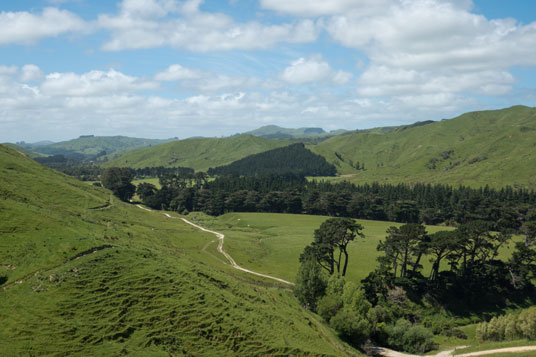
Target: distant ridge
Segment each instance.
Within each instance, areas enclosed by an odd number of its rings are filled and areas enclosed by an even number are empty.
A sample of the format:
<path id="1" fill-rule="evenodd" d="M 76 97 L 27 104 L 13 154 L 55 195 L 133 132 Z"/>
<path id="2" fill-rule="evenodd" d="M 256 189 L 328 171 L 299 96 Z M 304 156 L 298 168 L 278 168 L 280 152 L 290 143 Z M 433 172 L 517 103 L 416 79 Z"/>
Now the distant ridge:
<path id="1" fill-rule="evenodd" d="M 108 155 L 118 152 L 129 150 L 134 148 L 155 145 L 171 141 L 176 139 L 167 139 L 163 140 L 157 139 L 153 139 L 135 138 L 123 136 L 105 136 L 81 135 L 79 138 L 61 142 L 46 144 L 46 142 L 30 144 L 23 143 L 19 143 L 20 146 L 38 153 L 49 155 L 63 155 L 67 157 L 94 157 Z"/>
<path id="2" fill-rule="evenodd" d="M 121 166 L 137 168 L 161 166 L 168 167 L 175 167 L 180 166 L 193 168 L 198 171 L 205 171 L 212 167 L 223 166 L 250 155 L 281 147 L 290 145 L 291 141 L 283 140 L 270 139 L 248 135 L 240 135 L 227 138 L 203 138 L 179 140 L 151 147 L 134 150 L 123 155 L 116 159 L 103 164 L 104 167 L 115 166 Z"/>
<path id="3" fill-rule="evenodd" d="M 505 109 L 467 113 L 455 118 L 436 122 L 428 121 L 397 127 L 392 127 L 385 131 L 380 128 L 370 131 L 356 132 L 330 138 L 316 145 L 308 146 L 312 151 L 325 157 L 327 161 L 335 165 L 339 174 L 344 175 L 341 179 L 362 183 L 367 182 L 406 183 L 441 183 L 455 185 L 461 184 L 476 187 L 485 186 L 502 187 L 506 185 L 536 189 L 536 109 L 524 106 L 516 106 Z"/>
<path id="4" fill-rule="evenodd" d="M 324 129 L 316 127 L 306 127 L 294 129 L 290 128 L 285 128 L 275 125 L 267 125 L 254 130 L 243 133 L 245 135 L 250 135 L 267 138 L 288 139 L 315 137 L 330 135 L 337 135 L 346 131 L 342 129 L 330 132 L 326 132 Z"/>

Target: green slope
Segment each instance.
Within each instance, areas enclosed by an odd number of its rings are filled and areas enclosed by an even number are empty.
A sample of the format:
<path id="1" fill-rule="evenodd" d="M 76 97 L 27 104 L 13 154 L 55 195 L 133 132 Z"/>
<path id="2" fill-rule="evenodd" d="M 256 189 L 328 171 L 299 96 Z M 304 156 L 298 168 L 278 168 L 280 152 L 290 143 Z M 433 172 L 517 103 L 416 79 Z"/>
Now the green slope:
<path id="1" fill-rule="evenodd" d="M 33 148 L 34 151 L 45 154 L 62 154 L 75 153 L 87 156 L 91 156 L 96 155 L 104 151 L 109 155 L 113 153 L 129 150 L 138 147 L 143 147 L 155 145 L 170 141 L 167 140 L 135 138 L 123 136 L 83 136 L 72 140 L 55 143 L 44 146 L 37 146 Z"/>
<path id="2" fill-rule="evenodd" d="M 201 232 L 177 219 L 166 218 L 159 212 L 148 212 L 113 199 L 108 191 L 90 186 L 43 167 L 16 151 L 0 146 L 0 322 L 0 340 L 6 342 L 2 344 L 2 356 L 39 355 L 77 355 L 81 356 L 128 355 L 150 356 L 187 355 L 342 355 L 350 349 L 343 344 L 311 314 L 300 307 L 289 289 L 232 269 L 225 263 L 213 243 L 214 235 Z"/>
<path id="3" fill-rule="evenodd" d="M 262 152 L 280 147 L 289 145 L 290 142 L 282 140 L 273 140 L 247 135 L 241 135 L 228 138 L 197 138 L 181 140 L 127 153 L 119 158 L 103 164 L 104 167 L 119 166 L 137 168 L 161 166 L 170 167 L 180 166 L 193 168 L 198 171 L 205 171 L 209 168 L 225 165 L 249 155 Z"/>
<path id="4" fill-rule="evenodd" d="M 517 106 L 508 109 L 468 113 L 454 119 L 420 125 L 401 127 L 384 134 L 377 132 L 361 133 L 333 137 L 311 148 L 312 151 L 326 157 L 327 161 L 334 164 L 344 179 L 360 183 L 365 182 L 409 183 L 424 182 L 483 186 L 487 184 L 496 187 L 511 185 L 529 188 L 536 188 L 536 182 L 533 178 L 536 174 L 536 109 L 522 106 Z M 365 164 L 366 171 L 355 169 L 356 163 Z"/>
<path id="5" fill-rule="evenodd" d="M 43 157 L 46 156 L 37 152 L 32 151 L 29 149 L 24 148 L 18 145 L 10 143 L 4 143 L 0 144 L 3 145 L 12 149 L 20 152 L 31 158 Z"/>

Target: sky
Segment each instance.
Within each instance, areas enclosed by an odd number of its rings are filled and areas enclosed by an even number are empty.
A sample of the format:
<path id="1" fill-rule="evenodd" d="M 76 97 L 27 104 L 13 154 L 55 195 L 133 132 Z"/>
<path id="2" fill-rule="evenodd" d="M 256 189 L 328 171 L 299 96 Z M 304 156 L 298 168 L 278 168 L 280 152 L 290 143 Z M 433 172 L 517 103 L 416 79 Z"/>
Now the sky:
<path id="1" fill-rule="evenodd" d="M 0 142 L 67 140 L 83 135 L 121 135 L 150 138 L 206 136 L 222 137 L 272 124 L 284 127 L 321 127 L 328 131 L 342 128 L 352 130 L 451 118 L 469 111 L 496 109 L 517 105 L 536 106 L 536 0 L 146 0 L 18 0 L 0 2 Z"/>

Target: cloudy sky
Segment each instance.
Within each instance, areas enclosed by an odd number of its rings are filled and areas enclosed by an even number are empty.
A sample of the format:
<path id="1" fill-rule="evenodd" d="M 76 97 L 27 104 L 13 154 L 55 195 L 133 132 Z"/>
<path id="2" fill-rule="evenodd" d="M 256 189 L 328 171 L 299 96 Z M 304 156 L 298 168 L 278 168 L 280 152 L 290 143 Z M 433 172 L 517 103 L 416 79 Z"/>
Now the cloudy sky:
<path id="1" fill-rule="evenodd" d="M 66 140 L 83 134 L 132 136 L 156 138 L 202 136 L 224 136 L 270 124 L 291 127 L 313 126 L 331 130 L 340 128 L 353 129 L 450 118 L 468 111 L 501 108 L 519 104 L 536 106 L 536 1 L 527 0 L 165 0 L 19 0 L 0 2 L 0 141 Z"/>

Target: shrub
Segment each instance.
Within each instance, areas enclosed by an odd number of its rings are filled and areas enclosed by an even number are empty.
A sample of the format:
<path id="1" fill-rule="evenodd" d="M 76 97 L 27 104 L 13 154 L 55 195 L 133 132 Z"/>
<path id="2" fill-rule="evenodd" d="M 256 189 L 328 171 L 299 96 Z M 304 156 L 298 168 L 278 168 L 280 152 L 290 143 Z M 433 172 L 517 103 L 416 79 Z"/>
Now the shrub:
<path id="1" fill-rule="evenodd" d="M 295 295 L 303 306 L 313 311 L 316 311 L 317 303 L 320 298 L 325 295 L 326 287 L 326 279 L 319 265 L 313 259 L 306 259 L 300 266 L 296 279 L 296 283 L 294 290 Z"/>
<path id="2" fill-rule="evenodd" d="M 408 321 L 404 319 L 399 319 L 394 326 L 387 326 L 386 331 L 388 337 L 387 342 L 391 347 L 411 353 L 424 353 L 434 348 L 435 344 L 433 341 L 433 333 L 422 325 L 413 325 Z"/>
<path id="3" fill-rule="evenodd" d="M 536 339 L 536 307 L 531 307 L 520 314 L 517 321 L 517 327 L 521 333 L 523 337 L 532 340 Z"/>
<path id="4" fill-rule="evenodd" d="M 340 335 L 344 339 L 356 345 L 360 345 L 368 339 L 370 332 L 370 324 L 367 319 L 358 315 L 354 311 L 347 309 L 342 309 L 337 312 L 337 314 L 331 318 L 330 323 L 331 327 L 335 329 Z"/>
<path id="5" fill-rule="evenodd" d="M 343 302 L 342 297 L 330 294 L 325 296 L 320 299 L 317 305 L 317 312 L 325 321 L 329 322 L 333 316 L 335 316 L 339 310 L 343 307 Z"/>

